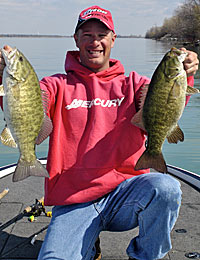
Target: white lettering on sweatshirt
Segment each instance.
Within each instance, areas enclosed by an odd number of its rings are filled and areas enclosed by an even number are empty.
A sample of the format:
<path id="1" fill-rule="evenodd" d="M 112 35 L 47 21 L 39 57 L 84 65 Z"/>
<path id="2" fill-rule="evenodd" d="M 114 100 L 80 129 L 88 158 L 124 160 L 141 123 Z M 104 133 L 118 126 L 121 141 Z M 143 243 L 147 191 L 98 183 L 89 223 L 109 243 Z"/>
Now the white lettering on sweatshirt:
<path id="1" fill-rule="evenodd" d="M 71 104 L 66 106 L 65 108 L 68 110 L 72 109 L 73 108 L 80 108 L 78 107 L 86 108 L 91 108 L 93 106 L 110 107 L 122 106 L 121 105 L 121 104 L 124 99 L 124 97 L 120 98 L 119 98 L 111 100 L 106 100 L 98 98 L 96 98 L 90 101 L 87 101 L 78 99 L 74 99 L 71 103 Z"/>

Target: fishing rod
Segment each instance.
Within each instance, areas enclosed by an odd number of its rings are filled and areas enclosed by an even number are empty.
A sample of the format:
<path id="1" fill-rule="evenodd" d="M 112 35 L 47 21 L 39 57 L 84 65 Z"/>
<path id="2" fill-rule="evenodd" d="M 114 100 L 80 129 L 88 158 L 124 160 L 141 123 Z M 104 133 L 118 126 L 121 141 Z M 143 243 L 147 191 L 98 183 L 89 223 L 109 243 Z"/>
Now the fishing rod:
<path id="1" fill-rule="evenodd" d="M 10 220 L 0 226 L 0 232 L 6 228 L 14 223 L 15 223 L 21 219 L 25 216 L 29 216 L 29 221 L 33 222 L 35 218 L 35 217 L 40 216 L 43 212 L 46 216 L 51 217 L 51 211 L 47 212 L 46 211 L 44 205 L 44 197 L 42 197 L 42 198 L 38 200 L 36 199 L 35 203 L 30 206 L 26 207 L 23 212 L 20 213 L 14 217 Z"/>

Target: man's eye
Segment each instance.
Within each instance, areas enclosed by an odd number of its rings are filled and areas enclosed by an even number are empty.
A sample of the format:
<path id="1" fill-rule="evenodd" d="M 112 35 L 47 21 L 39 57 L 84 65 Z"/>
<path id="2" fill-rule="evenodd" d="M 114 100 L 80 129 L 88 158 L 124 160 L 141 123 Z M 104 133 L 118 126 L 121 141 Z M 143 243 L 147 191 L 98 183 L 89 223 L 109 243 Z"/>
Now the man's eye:
<path id="1" fill-rule="evenodd" d="M 99 37 L 103 38 L 106 37 L 106 34 L 99 34 Z"/>
<path id="2" fill-rule="evenodd" d="M 90 37 L 91 35 L 92 34 L 87 33 L 83 35 L 86 37 Z"/>

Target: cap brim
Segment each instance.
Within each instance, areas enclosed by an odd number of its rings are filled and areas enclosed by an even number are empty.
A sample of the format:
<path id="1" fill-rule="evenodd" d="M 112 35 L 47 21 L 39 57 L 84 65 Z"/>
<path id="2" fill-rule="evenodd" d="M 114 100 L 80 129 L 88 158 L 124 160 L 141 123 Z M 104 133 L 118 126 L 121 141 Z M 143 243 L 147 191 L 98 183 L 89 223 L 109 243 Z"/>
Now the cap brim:
<path id="1" fill-rule="evenodd" d="M 110 30 L 114 32 L 111 28 L 109 28 L 108 24 L 105 23 L 105 22 L 98 18 L 92 17 L 85 20 L 82 20 L 80 23 L 79 21 L 75 29 L 75 33 L 77 33 L 77 32 L 83 24 L 84 24 L 90 20 L 93 20 L 91 19 L 97 20 L 101 22 Z"/>

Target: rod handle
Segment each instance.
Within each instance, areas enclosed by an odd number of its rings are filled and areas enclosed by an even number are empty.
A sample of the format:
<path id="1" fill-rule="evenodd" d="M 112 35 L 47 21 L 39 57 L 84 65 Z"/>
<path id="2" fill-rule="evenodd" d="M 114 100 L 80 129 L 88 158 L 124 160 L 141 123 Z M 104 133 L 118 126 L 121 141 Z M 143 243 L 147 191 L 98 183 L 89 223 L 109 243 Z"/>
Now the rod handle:
<path id="1" fill-rule="evenodd" d="M 7 188 L 5 189 L 4 190 L 4 191 L 0 193 L 0 199 L 2 199 L 5 195 L 6 197 L 6 195 L 9 191 L 9 189 Z"/>
<path id="2" fill-rule="evenodd" d="M 29 206 L 25 208 L 24 211 L 26 213 L 27 213 L 31 212 L 32 208 L 33 207 Z M 43 197 L 39 200 L 37 201 L 41 203 L 44 201 L 44 197 Z"/>

